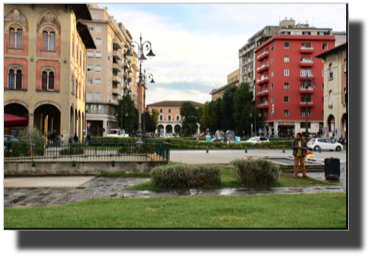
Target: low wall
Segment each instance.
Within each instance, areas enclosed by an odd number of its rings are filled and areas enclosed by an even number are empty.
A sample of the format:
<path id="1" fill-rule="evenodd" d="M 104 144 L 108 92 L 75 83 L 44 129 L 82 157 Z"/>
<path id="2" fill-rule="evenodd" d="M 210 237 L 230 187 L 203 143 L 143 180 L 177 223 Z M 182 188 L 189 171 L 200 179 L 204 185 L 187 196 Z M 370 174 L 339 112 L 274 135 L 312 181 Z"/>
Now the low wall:
<path id="1" fill-rule="evenodd" d="M 90 175 L 95 175 L 102 172 L 113 173 L 149 173 L 151 169 L 157 166 L 167 165 L 167 161 L 132 161 L 122 162 L 118 161 L 114 162 L 112 167 L 112 162 L 108 161 L 98 161 L 76 162 L 73 167 L 73 162 L 50 162 L 40 161 L 34 162 L 34 167 L 31 161 L 10 161 L 8 162 L 4 162 L 4 176 L 40 176 L 63 175 L 67 176 Z"/>

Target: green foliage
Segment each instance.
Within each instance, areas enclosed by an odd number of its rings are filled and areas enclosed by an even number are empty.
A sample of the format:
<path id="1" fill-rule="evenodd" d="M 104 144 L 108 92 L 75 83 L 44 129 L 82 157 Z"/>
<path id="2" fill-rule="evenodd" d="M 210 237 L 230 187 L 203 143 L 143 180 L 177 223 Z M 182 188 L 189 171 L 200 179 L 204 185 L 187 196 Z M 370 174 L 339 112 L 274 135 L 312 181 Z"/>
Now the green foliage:
<path id="1" fill-rule="evenodd" d="M 222 122 L 223 130 L 223 131 L 232 130 L 236 129 L 235 128 L 235 122 L 233 117 L 234 107 L 234 94 L 237 90 L 237 86 L 234 85 L 232 86 L 227 87 L 223 94 L 222 99 L 221 108 L 222 106 L 222 116 L 223 124 Z"/>
<path id="2" fill-rule="evenodd" d="M 135 107 L 134 102 L 130 94 L 128 93 L 129 94 L 123 96 L 121 100 L 118 100 L 118 104 L 115 107 L 115 113 L 114 113 L 117 120 L 118 124 L 119 127 L 126 130 L 127 132 L 132 133 L 133 129 L 134 129 L 135 113 Z"/>
<path id="3" fill-rule="evenodd" d="M 221 173 L 220 168 L 216 166 L 202 165 L 194 165 L 190 166 L 184 165 L 174 165 L 172 166 L 164 166 L 153 168 L 150 173 L 152 178 L 151 179 L 152 186 L 156 188 L 165 189 L 180 188 L 201 187 L 216 186 L 220 186 L 221 182 Z"/>
<path id="4" fill-rule="evenodd" d="M 15 157 L 30 156 L 30 152 L 29 145 L 27 142 L 14 142 L 11 144 L 5 144 L 5 151 L 4 156 L 7 157 Z"/>
<path id="5" fill-rule="evenodd" d="M 46 134 L 43 133 L 38 129 L 34 127 L 29 127 L 28 129 L 24 130 L 22 135 L 21 135 L 20 139 L 24 140 L 30 143 L 29 144 L 33 143 L 31 142 L 45 141 L 50 134 L 50 132 L 49 132 Z"/>
<path id="6" fill-rule="evenodd" d="M 121 154 L 154 154 L 156 151 L 156 147 L 151 145 L 144 145 L 140 146 L 130 145 L 128 146 L 124 146 L 118 150 L 118 153 Z"/>
<path id="7" fill-rule="evenodd" d="M 262 159 L 255 159 L 251 160 L 243 159 L 236 159 L 231 162 L 234 168 L 234 174 L 240 184 L 247 187 L 270 187 L 275 186 L 279 178 L 281 171 L 280 166 L 270 161 Z"/>
<path id="8" fill-rule="evenodd" d="M 156 130 L 158 125 L 159 119 L 159 111 L 155 109 L 154 109 L 152 114 L 152 118 L 154 122 L 154 130 L 152 130 L 152 132 Z"/>
<path id="9" fill-rule="evenodd" d="M 44 154 L 45 147 L 44 146 L 44 142 L 34 142 L 34 145 L 32 147 L 33 151 L 33 155 L 36 156 L 36 155 L 41 156 L 45 155 Z"/>
<path id="10" fill-rule="evenodd" d="M 72 147 L 70 148 L 62 149 L 60 152 L 61 155 L 71 155 L 80 154 L 84 154 L 84 149 L 79 147 Z"/>
<path id="11" fill-rule="evenodd" d="M 182 128 L 185 134 L 188 134 L 195 133 L 197 125 L 196 124 L 199 120 L 198 121 L 197 111 L 193 105 L 188 101 L 185 102 L 184 101 L 180 109 L 180 114 L 183 119 L 184 117 L 184 120 L 182 124 Z"/>
<path id="12" fill-rule="evenodd" d="M 151 115 L 149 111 L 144 111 L 146 112 L 141 115 L 142 126 L 143 128 L 143 124 L 144 116 L 145 114 L 145 126 L 146 132 L 153 132 L 155 131 L 157 127 L 154 120 L 152 115 Z"/>

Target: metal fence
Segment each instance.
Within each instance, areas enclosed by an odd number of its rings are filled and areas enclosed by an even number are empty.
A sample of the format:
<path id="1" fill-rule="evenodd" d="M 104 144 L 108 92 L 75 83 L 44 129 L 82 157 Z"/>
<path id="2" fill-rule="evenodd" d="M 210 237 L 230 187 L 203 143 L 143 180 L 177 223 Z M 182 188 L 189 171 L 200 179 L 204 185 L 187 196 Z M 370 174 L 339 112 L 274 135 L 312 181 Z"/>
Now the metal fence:
<path id="1" fill-rule="evenodd" d="M 37 142 L 35 141 L 31 143 L 25 142 L 4 143 L 4 161 L 12 160 L 23 161 L 151 161 L 162 160 L 169 161 L 170 157 L 170 144 L 163 142 L 153 142 L 145 141 L 144 144 L 139 145 L 134 142 L 126 142 L 120 143 L 104 142 L 88 143 L 84 144 L 80 143 L 64 143 L 57 141 L 43 141 Z"/>

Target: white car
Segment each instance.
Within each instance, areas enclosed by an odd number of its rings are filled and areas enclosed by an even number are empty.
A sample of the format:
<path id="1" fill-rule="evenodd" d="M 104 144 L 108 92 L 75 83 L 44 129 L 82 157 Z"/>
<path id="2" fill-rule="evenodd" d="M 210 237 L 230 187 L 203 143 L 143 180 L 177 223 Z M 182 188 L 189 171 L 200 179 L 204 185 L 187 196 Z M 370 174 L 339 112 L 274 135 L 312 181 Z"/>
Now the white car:
<path id="1" fill-rule="evenodd" d="M 313 138 L 307 143 L 307 147 L 310 149 L 317 151 L 322 150 L 329 150 L 334 151 L 332 150 L 340 151 L 344 148 L 343 147 L 340 143 L 336 142 L 334 143 L 330 140 L 329 139 L 317 138 Z"/>
<path id="2" fill-rule="evenodd" d="M 126 134 L 124 129 L 110 129 L 110 131 L 107 135 L 107 137 L 129 137 L 128 133 L 127 132 Z"/>
<path id="3" fill-rule="evenodd" d="M 246 141 L 244 142 L 251 143 L 256 143 L 269 142 L 269 140 L 265 137 L 259 136 L 255 136 L 257 137 L 253 137 L 249 139 Z"/>

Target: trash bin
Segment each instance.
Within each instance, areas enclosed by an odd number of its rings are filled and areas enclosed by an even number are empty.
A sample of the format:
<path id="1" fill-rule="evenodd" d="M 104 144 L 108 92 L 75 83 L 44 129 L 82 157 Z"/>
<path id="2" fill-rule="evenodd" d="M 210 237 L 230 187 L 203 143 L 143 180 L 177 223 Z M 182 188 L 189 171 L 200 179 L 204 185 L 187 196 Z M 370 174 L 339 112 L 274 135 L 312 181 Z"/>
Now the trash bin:
<path id="1" fill-rule="evenodd" d="M 340 178 L 340 159 L 330 157 L 332 158 L 326 158 L 324 162 L 325 166 L 325 176 L 326 180 L 339 180 Z"/>
<path id="2" fill-rule="evenodd" d="M 235 137 L 235 143 L 240 143 L 240 137 Z"/>
<path id="3" fill-rule="evenodd" d="M 206 142 L 210 142 L 211 140 L 211 136 L 206 136 Z"/>

